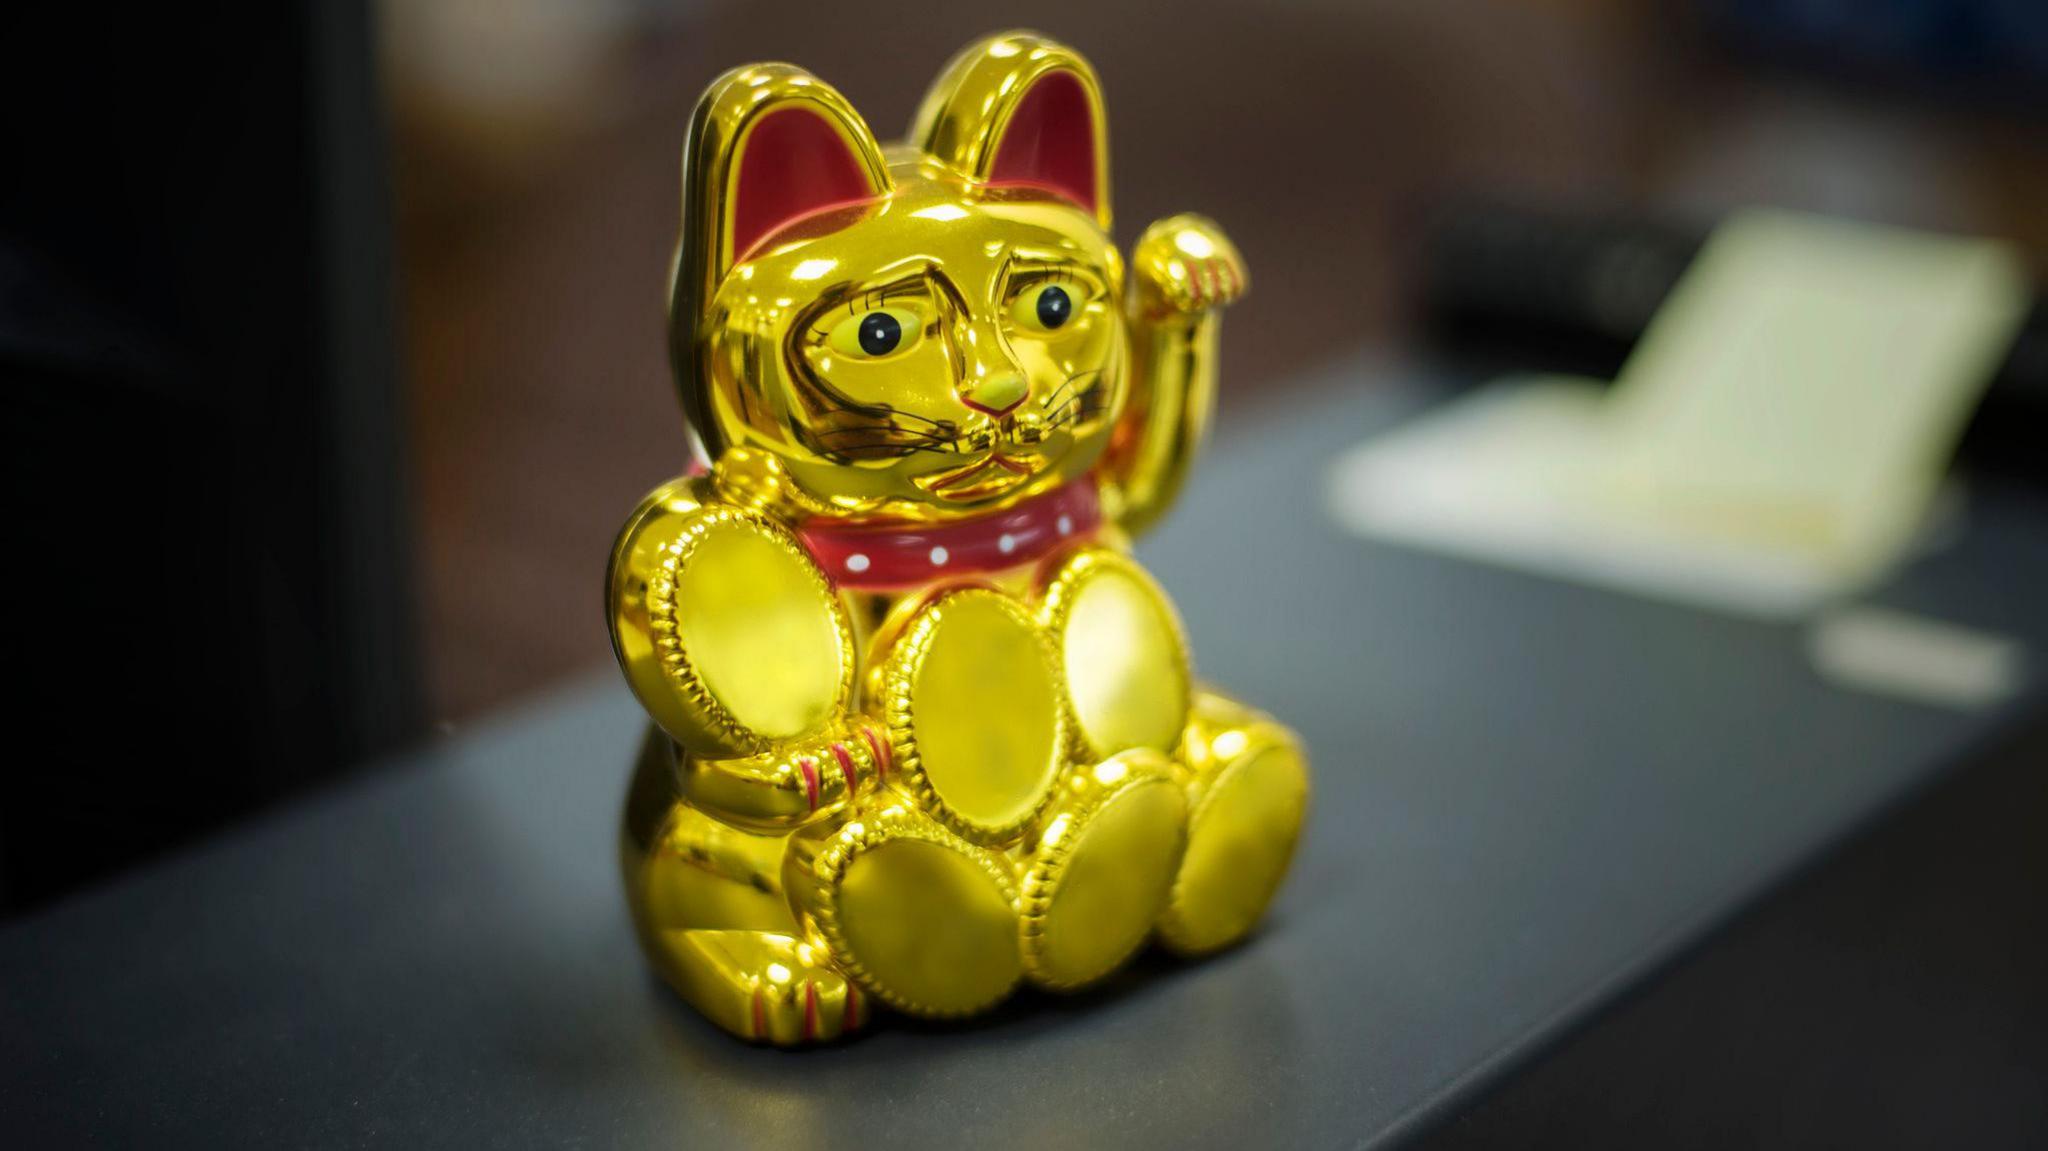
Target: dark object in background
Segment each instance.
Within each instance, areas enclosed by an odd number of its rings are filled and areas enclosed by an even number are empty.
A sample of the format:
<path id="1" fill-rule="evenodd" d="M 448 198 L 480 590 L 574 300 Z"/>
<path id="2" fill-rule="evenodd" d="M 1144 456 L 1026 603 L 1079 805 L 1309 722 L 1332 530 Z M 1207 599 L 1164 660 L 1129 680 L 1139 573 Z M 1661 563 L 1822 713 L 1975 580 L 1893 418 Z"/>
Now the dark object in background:
<path id="1" fill-rule="evenodd" d="M 297 789 L 404 737 L 417 727 L 392 315 L 392 264 L 383 134 L 376 107 L 368 13 L 358 4 L 247 5 L 233 15 L 156 5 L 116 16 L 93 7 L 33 15 L 41 27 L 8 29 L 7 42 L 41 70 L 8 72 L 7 179 L 0 193 L 0 344 L 12 586 L 3 615 L 14 662 L 13 747 L 0 814 L 0 910 L 17 911 Z"/>
<path id="2" fill-rule="evenodd" d="M 1859 74 L 1904 77 L 1930 87 L 1965 85 L 1988 94 L 2002 89 L 2021 99 L 2048 91 L 2048 8 L 2023 0 L 1863 0 L 1857 3 L 1815 3 L 1810 0 L 1692 0 L 1703 29 L 1741 53 L 1766 60 L 1779 59 L 1851 76 Z"/>
<path id="3" fill-rule="evenodd" d="M 1442 353 L 1469 365 L 1504 371 L 1561 371 L 1611 379 L 1705 240 L 1707 229 L 1672 223 L 1485 205 L 1452 208 L 1434 219 L 1425 242 L 1421 303 L 1429 340 Z M 2038 290 L 2028 316 L 1966 431 L 1958 452 L 1970 470 L 2048 484 L 2048 455 L 2038 448 L 2048 433 L 2048 304 Z"/>

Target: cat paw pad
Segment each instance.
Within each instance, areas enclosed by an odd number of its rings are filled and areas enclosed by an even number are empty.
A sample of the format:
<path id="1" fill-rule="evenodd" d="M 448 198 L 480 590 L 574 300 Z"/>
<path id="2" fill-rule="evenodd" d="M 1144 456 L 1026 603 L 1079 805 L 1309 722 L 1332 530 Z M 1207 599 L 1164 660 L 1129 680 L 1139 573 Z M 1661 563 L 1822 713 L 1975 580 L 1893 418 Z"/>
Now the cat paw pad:
<path id="1" fill-rule="evenodd" d="M 1135 249 L 1133 265 L 1140 282 L 1140 308 L 1148 317 L 1155 318 L 1173 313 L 1196 314 L 1235 302 L 1248 287 L 1248 278 L 1241 255 L 1216 223 L 1198 215 L 1184 214 L 1156 222 L 1148 228 Z"/>

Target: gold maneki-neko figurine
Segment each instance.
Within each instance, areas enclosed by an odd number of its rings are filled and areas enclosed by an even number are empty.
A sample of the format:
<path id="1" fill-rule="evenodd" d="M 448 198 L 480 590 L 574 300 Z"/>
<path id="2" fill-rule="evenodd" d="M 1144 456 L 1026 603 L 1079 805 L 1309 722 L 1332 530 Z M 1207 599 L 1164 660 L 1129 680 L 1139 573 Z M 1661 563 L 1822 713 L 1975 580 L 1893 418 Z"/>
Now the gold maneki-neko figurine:
<path id="1" fill-rule="evenodd" d="M 1105 120 L 1095 75 L 1081 56 L 1041 37 L 1013 32 L 971 46 L 944 69 L 902 145 L 884 148 L 840 94 L 798 68 L 770 63 L 727 72 L 704 95 L 685 143 L 683 225 L 672 295 L 671 340 L 682 397 L 704 466 L 655 490 L 629 518 L 612 556 L 607 599 L 617 659 L 652 720 L 628 801 L 622 850 L 628 897 L 645 946 L 663 975 L 704 1014 L 734 1035 L 781 1044 L 833 1039 L 868 1022 L 877 1003 L 920 1016 L 960 1016 L 996 1005 L 1022 980 L 1063 990 L 1102 980 L 1152 936 L 1183 955 L 1221 949 L 1251 931 L 1286 872 L 1307 802 L 1306 762 L 1291 734 L 1247 707 L 1197 686 L 1172 605 L 1129 555 L 1129 538 L 1158 519 L 1177 491 L 1214 410 L 1220 313 L 1247 285 L 1240 257 L 1213 223 L 1179 215 L 1145 230 L 1128 270 L 1111 240 Z"/>

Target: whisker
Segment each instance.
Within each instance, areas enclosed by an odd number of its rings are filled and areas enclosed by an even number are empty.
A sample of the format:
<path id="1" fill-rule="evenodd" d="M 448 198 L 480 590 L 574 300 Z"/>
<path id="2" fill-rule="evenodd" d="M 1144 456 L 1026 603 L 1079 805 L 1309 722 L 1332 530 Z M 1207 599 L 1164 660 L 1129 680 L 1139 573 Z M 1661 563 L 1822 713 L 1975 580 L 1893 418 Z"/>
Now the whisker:
<path id="1" fill-rule="evenodd" d="M 1099 380 L 1102 369 L 1094 369 L 1076 373 L 1066 378 L 1059 387 L 1049 394 L 1045 402 L 1049 406 L 1054 406 L 1060 397 L 1076 387 L 1084 379 Z"/>
<path id="2" fill-rule="evenodd" d="M 877 431 L 864 438 L 850 438 L 835 436 L 829 440 L 821 435 L 813 438 L 817 446 L 826 451 L 850 451 L 881 446 L 899 448 L 906 452 L 919 451 L 956 450 L 954 441 L 933 437 L 922 437 L 895 435 L 885 432 Z"/>
<path id="3" fill-rule="evenodd" d="M 1056 418 L 1076 409 L 1089 401 L 1090 397 L 1098 396 L 1102 390 L 1098 388 L 1090 388 L 1075 393 L 1063 401 L 1048 414 L 1048 419 Z"/>
<path id="4" fill-rule="evenodd" d="M 852 425 L 826 429 L 813 433 L 818 438 L 854 435 L 890 436 L 926 440 L 951 439 L 923 429 L 897 427 L 892 425 Z"/>
<path id="5" fill-rule="evenodd" d="M 818 451 L 828 458 L 839 461 L 902 458 L 921 452 L 939 452 L 943 450 L 926 445 L 911 444 L 889 441 L 876 441 L 828 446 L 818 445 Z"/>
<path id="6" fill-rule="evenodd" d="M 1111 395 L 1107 389 L 1093 388 L 1070 398 L 1044 417 L 1044 425 L 1048 430 L 1080 421 L 1107 411 L 1110 405 Z"/>
<path id="7" fill-rule="evenodd" d="M 870 432 L 887 436 L 934 436 L 934 432 L 927 432 L 922 428 L 898 428 L 893 424 L 847 424 L 838 428 L 827 428 L 816 433 L 820 436 L 843 436 L 849 432 Z"/>
<path id="8" fill-rule="evenodd" d="M 953 454 L 942 448 L 925 445 L 914 445 L 883 441 L 842 445 L 821 449 L 821 453 L 830 457 L 871 459 L 884 458 L 901 458 L 922 452 L 937 454 Z"/>
<path id="9" fill-rule="evenodd" d="M 814 445 L 814 450 L 827 458 L 836 460 L 857 459 L 863 460 L 889 458 L 901 458 L 919 451 L 918 447 L 883 441 L 826 446 Z"/>
<path id="10" fill-rule="evenodd" d="M 885 413 L 878 413 L 889 418 L 897 420 L 908 420 L 930 425 L 935 428 L 944 429 L 951 427 L 953 422 L 924 416 L 912 412 L 890 409 Z"/>

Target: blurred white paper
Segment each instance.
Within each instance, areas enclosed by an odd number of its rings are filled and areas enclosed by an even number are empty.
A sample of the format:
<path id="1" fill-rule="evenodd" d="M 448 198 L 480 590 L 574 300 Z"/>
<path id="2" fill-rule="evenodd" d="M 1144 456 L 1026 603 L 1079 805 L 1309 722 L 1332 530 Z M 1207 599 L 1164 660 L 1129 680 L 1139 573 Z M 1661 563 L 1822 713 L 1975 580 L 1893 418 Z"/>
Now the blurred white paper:
<path id="1" fill-rule="evenodd" d="M 1365 534 L 1750 615 L 1797 616 L 1878 576 L 1892 564 L 1926 520 L 1954 443 L 2022 319 L 2026 279 L 2010 251 L 1990 242 L 1944 238 L 1778 212 L 1755 212 L 1720 227 L 1651 323 L 1611 391 L 1593 381 L 1547 378 L 1500 383 L 1346 454 L 1332 472 L 1329 502 L 1340 524 Z"/>
<path id="2" fill-rule="evenodd" d="M 2025 679 L 2025 650 L 2011 637 L 1893 611 L 1864 607 L 1847 607 L 1823 612 L 1810 627 L 1807 638 L 1808 656 L 1821 677 L 1841 687 L 1881 694 L 1914 702 L 1966 710 L 1983 710 L 2003 704 L 2020 694 Z"/>

